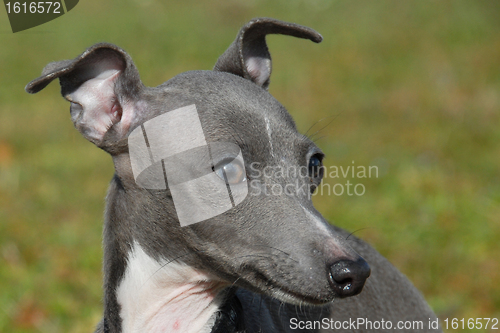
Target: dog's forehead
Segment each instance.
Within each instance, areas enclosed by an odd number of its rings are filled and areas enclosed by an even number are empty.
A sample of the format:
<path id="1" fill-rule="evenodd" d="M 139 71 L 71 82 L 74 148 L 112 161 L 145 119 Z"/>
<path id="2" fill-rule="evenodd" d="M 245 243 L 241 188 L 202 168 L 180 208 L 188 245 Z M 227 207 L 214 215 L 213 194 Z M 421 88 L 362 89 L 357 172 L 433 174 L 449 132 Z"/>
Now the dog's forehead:
<path id="1" fill-rule="evenodd" d="M 271 95 L 265 90 L 248 80 L 232 74 L 212 71 L 191 71 L 180 74 L 154 89 L 149 99 L 150 109 L 150 114 L 149 118 L 153 118 L 161 114 L 190 105 L 195 105 L 204 131 L 208 139 L 218 140 L 223 137 L 232 136 L 241 139 L 262 139 L 269 140 L 272 133 L 279 133 L 281 137 L 294 140 L 302 136 L 297 132 L 293 119 L 284 107 Z"/>

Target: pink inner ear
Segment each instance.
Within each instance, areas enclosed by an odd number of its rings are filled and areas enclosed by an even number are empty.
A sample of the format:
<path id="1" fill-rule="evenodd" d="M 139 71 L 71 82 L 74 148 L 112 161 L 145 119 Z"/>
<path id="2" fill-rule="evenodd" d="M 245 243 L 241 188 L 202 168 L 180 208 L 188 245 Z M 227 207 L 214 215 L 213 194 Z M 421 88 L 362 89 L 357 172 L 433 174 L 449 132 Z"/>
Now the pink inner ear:
<path id="1" fill-rule="evenodd" d="M 114 68 L 112 69 L 105 69 L 92 79 L 86 81 L 75 91 L 66 97 L 67 99 L 82 106 L 83 107 L 77 110 L 75 114 L 72 114 L 72 119 L 75 125 L 87 139 L 95 143 L 101 142 L 107 131 L 122 118 L 122 108 L 118 101 L 114 91 L 115 82 L 121 72 L 120 70 Z"/>
<path id="2" fill-rule="evenodd" d="M 249 74 L 251 76 L 255 83 L 261 86 L 268 80 L 271 72 L 271 60 L 267 58 L 255 56 L 247 58 L 245 62 L 246 67 Z"/>
<path id="3" fill-rule="evenodd" d="M 113 123 L 119 122 L 121 120 L 123 111 L 118 101 L 115 101 L 111 109 L 111 115 L 112 115 L 114 119 Z"/>

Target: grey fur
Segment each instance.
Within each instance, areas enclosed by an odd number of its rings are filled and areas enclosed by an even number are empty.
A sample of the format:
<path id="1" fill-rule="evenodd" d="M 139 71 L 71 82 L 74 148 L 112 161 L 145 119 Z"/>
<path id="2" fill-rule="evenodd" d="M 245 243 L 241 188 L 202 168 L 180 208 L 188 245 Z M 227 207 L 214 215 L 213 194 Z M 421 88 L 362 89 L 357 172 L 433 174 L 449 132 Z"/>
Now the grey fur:
<path id="1" fill-rule="evenodd" d="M 89 120 L 88 108 L 73 101 L 71 112 L 75 127 L 87 138 L 112 156 L 116 171 L 108 190 L 104 226 L 104 318 L 95 332 L 121 332 L 120 306 L 115 292 L 123 277 L 127 264 L 126 257 L 134 241 L 138 242 L 150 256 L 156 259 L 178 260 L 191 266 L 208 272 L 238 287 L 236 294 L 243 308 L 243 321 L 247 332 L 320 332 L 320 330 L 290 330 L 290 317 L 297 317 L 306 320 L 365 318 L 372 321 L 423 321 L 428 332 L 428 322 L 436 317 L 414 286 L 382 256 L 366 243 L 343 230 L 330 225 L 313 207 L 309 195 L 264 197 L 249 195 L 244 202 L 225 213 L 206 221 L 185 227 L 179 227 L 170 191 L 148 190 L 138 187 L 133 178 L 126 137 L 133 129 L 157 115 L 191 104 L 196 104 L 207 140 L 233 142 L 241 148 L 246 163 L 259 162 L 261 166 L 306 166 L 311 155 L 323 153 L 310 140 L 298 133 L 293 120 L 284 107 L 266 91 L 271 70 L 270 58 L 264 35 L 271 33 L 284 34 L 320 42 L 323 37 L 310 28 L 266 18 L 254 19 L 243 27 L 233 43 L 217 62 L 213 71 L 194 71 L 183 73 L 155 88 L 145 87 L 140 80 L 138 72 L 129 55 L 117 46 L 104 43 L 94 45 L 77 58 L 53 63 L 46 66 L 41 76 L 28 84 L 26 90 L 30 93 L 39 92 L 55 78 L 60 78 L 62 95 L 68 99 L 87 81 L 108 70 L 119 70 L 109 108 L 101 112 L 117 111 L 106 116 L 109 123 L 104 134 L 101 127 Z M 372 272 L 360 295 L 344 294 L 333 288 L 327 274 L 332 265 L 340 260 L 363 262 L 359 255 L 369 263 Z M 286 304 L 272 296 L 271 292 L 284 287 L 302 298 L 301 306 Z M 300 206 L 307 209 L 331 231 L 323 233 L 310 227 L 311 222 Z M 287 176 L 272 181 L 283 184 L 290 182 L 310 186 L 309 177 Z M 127 124 L 121 117 L 127 112 L 134 112 Z M 324 244 L 331 241 L 338 245 L 333 251 Z M 341 332 L 366 332 L 371 331 L 346 329 Z M 312 267 L 307 280 L 304 267 Z M 359 293 L 366 276 L 360 278 Z M 267 125 L 272 129 L 272 135 L 265 130 Z"/>

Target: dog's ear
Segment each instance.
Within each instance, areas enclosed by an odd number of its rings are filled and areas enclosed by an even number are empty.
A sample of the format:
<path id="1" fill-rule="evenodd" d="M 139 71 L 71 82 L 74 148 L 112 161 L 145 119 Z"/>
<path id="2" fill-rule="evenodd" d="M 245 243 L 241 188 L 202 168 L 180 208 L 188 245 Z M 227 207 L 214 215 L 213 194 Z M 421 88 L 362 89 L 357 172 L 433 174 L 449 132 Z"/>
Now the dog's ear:
<path id="1" fill-rule="evenodd" d="M 239 32 L 235 40 L 223 54 L 219 58 L 214 68 L 215 71 L 219 71 L 228 72 L 243 77 L 252 81 L 266 90 L 269 85 L 271 70 L 271 57 L 267 47 L 265 37 L 269 34 L 279 34 L 292 36 L 300 38 L 309 39 L 314 42 L 318 43 L 322 41 L 322 36 L 317 32 L 310 28 L 269 18 L 256 18 L 247 23 Z"/>
<path id="2" fill-rule="evenodd" d="M 25 88 L 28 93 L 36 93 L 43 89 L 55 78 L 59 78 L 63 97 L 71 102 L 70 112 L 72 120 L 76 128 L 90 141 L 111 153 L 117 153 L 117 143 L 125 138 L 135 117 L 136 107 L 134 102 L 137 101 L 144 87 L 140 80 L 138 72 L 129 55 L 122 49 L 114 45 L 106 43 L 100 43 L 91 47 L 73 60 L 66 60 L 50 63 L 44 68 L 40 77 L 30 82 Z"/>

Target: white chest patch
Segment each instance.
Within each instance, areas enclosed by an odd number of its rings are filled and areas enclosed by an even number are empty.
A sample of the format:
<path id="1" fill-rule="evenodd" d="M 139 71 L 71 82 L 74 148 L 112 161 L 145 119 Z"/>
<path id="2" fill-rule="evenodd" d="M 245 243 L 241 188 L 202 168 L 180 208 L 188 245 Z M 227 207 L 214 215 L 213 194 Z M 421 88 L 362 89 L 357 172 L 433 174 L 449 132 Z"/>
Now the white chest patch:
<path id="1" fill-rule="evenodd" d="M 124 333 L 134 332 L 146 332 L 157 333 L 161 332 L 200 333 L 210 332 L 215 320 L 215 314 L 218 309 L 218 300 L 214 297 L 225 287 L 223 283 L 182 263 L 176 262 L 159 262 L 147 255 L 138 243 L 134 242 L 132 250 L 128 256 L 128 263 L 124 277 L 117 289 L 117 300 L 121 307 L 122 329 Z"/>

